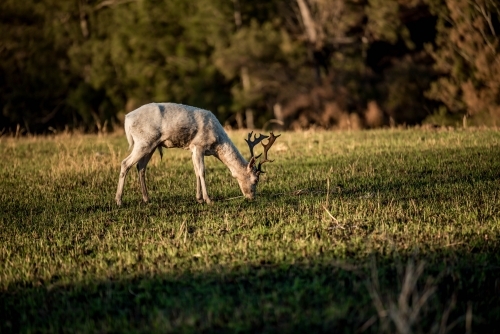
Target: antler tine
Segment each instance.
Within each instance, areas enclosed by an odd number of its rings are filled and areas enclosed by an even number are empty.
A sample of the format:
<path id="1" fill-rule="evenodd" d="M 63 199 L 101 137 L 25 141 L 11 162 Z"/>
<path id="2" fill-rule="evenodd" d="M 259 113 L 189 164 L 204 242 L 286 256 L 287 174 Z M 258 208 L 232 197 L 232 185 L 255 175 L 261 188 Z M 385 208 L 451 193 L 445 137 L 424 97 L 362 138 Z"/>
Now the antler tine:
<path id="1" fill-rule="evenodd" d="M 251 157 L 255 157 L 254 156 L 253 148 L 260 142 L 265 139 L 269 137 L 269 136 L 264 135 L 260 134 L 258 138 L 255 133 L 253 142 L 251 139 L 253 132 L 252 130 L 248 135 L 248 139 L 245 139 L 249 147 L 251 155 Z M 259 155 L 254 158 L 257 159 L 262 155 L 260 153 Z"/>
<path id="2" fill-rule="evenodd" d="M 276 136 L 272 133 L 274 132 L 270 132 L 270 134 L 269 139 L 267 144 L 262 143 L 262 145 L 264 148 L 264 153 L 263 151 L 264 156 L 262 160 L 259 163 L 257 169 L 259 172 L 264 173 L 261 169 L 261 166 L 266 162 L 272 162 L 275 160 L 269 160 L 267 156 L 267 154 L 269 150 L 274 143 L 275 141 L 281 134 Z"/>

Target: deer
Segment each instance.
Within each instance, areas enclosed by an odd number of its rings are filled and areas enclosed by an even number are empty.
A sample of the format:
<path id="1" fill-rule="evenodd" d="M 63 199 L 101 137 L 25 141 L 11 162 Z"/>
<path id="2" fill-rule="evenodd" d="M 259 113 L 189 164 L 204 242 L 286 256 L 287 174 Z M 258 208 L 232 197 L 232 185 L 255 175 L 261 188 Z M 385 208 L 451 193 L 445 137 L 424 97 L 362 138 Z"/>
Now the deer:
<path id="1" fill-rule="evenodd" d="M 253 131 L 248 134 L 246 141 L 249 147 L 250 153 L 249 162 L 244 158 L 230 139 L 220 123 L 213 113 L 207 110 L 181 104 L 171 103 L 149 103 L 132 111 L 125 116 L 124 127 L 127 140 L 132 151 L 121 163 L 118 185 L 115 199 L 118 206 L 122 205 L 122 195 L 126 176 L 131 167 L 136 164 L 143 202 L 147 203 L 149 198 L 145 180 L 146 167 L 156 149 L 163 158 L 162 148 L 180 148 L 192 151 L 192 160 L 196 177 L 196 200 L 200 203 L 212 204 L 212 201 L 208 195 L 205 180 L 204 156 L 214 156 L 227 166 L 231 173 L 232 177 L 236 178 L 243 196 L 249 200 L 254 200 L 260 175 L 264 173 L 261 166 L 265 163 L 275 161 L 268 159 L 268 151 L 280 135 L 275 136 L 271 131 L 269 136 L 261 134 L 252 138 Z M 262 153 L 257 156 L 254 155 L 254 148 L 260 142 L 264 148 Z M 267 145 L 262 141 L 268 139 Z"/>

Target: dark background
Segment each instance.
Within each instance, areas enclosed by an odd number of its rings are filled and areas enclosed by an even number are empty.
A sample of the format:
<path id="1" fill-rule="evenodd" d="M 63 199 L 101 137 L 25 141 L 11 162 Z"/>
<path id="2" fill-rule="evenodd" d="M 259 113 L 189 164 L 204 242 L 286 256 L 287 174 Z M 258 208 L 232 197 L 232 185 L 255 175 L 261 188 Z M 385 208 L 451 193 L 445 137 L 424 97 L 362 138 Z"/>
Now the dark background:
<path id="1" fill-rule="evenodd" d="M 280 126 L 289 129 L 318 127 L 325 128 L 370 128 L 399 125 L 429 124 L 460 126 L 464 124 L 497 126 L 500 119 L 499 5 L 494 0 L 272 0 L 268 1 L 158 0 L 2 0 L 0 4 L 0 132 L 47 133 L 68 129 L 88 132 L 109 131 L 120 125 L 125 113 L 151 101 L 184 103 L 213 111 L 224 125 L 235 128 Z"/>

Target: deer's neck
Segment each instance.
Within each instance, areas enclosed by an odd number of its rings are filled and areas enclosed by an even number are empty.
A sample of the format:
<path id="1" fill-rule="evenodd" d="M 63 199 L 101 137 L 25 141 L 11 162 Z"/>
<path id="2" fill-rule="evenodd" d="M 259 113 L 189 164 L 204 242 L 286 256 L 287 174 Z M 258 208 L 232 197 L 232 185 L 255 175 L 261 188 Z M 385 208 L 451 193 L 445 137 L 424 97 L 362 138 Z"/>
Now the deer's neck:
<path id="1" fill-rule="evenodd" d="M 233 177 L 237 178 L 246 170 L 248 162 L 246 161 L 238 150 L 231 141 L 227 137 L 227 140 L 223 142 L 218 146 L 217 150 L 217 157 L 229 168 L 231 172 Z"/>

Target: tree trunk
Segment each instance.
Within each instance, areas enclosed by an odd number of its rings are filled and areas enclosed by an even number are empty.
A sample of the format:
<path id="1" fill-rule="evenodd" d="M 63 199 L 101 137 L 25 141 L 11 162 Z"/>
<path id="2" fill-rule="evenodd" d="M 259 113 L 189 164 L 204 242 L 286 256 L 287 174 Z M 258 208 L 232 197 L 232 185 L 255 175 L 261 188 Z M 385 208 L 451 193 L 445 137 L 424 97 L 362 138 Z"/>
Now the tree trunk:
<path id="1" fill-rule="evenodd" d="M 314 21 L 311 16 L 311 14 L 308 5 L 305 0 L 297 0 L 302 19 L 305 29 L 308 40 L 312 45 L 315 45 L 317 41 L 317 33 Z"/>
<path id="2" fill-rule="evenodd" d="M 84 7 L 84 4 L 82 3 L 87 1 L 81 0 L 79 2 L 79 10 L 80 26 L 83 37 L 86 39 L 88 38 L 89 34 L 88 24 L 87 15 L 83 7 Z"/>
<path id="3" fill-rule="evenodd" d="M 248 73 L 248 69 L 246 66 L 242 66 L 240 73 L 240 77 L 242 82 L 243 90 L 246 94 L 250 91 L 251 87 L 250 78 Z M 241 18 L 241 13 L 239 4 L 239 0 L 233 0 L 234 6 L 234 12 L 235 24 L 238 31 L 241 27 L 242 23 Z M 250 129 L 254 129 L 254 118 L 253 111 L 249 108 L 245 109 L 246 128 Z M 239 112 L 236 117 L 238 128 L 243 128 L 243 115 Z"/>

